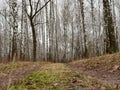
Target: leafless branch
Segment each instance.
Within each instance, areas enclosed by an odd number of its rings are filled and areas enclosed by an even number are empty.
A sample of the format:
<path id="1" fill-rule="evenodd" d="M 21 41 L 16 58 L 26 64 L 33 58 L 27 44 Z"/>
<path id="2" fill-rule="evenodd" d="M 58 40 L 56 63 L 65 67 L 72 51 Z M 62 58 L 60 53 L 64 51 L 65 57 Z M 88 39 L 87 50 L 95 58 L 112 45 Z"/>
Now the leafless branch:
<path id="1" fill-rule="evenodd" d="M 47 4 L 52 0 L 47 1 L 40 9 L 38 9 L 32 17 L 33 19 L 46 5 L 47 7 Z"/>
<path id="2" fill-rule="evenodd" d="M 35 12 L 37 12 L 38 6 L 40 2 L 40 0 L 38 0 L 36 6 Z"/>

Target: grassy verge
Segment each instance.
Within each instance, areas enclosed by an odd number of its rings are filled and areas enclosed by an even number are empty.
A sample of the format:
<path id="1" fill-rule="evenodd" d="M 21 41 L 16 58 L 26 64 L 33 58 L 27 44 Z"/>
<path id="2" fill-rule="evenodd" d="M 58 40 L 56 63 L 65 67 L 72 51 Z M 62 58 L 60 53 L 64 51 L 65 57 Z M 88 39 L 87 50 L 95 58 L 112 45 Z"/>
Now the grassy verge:
<path id="1" fill-rule="evenodd" d="M 34 67 L 40 65 L 44 64 L 46 62 L 16 62 L 14 63 L 10 62 L 12 63 L 7 63 L 3 64 L 5 63 L 0 63 L 0 77 L 5 76 L 9 74 L 11 72 L 22 70 L 27 69 L 25 68 L 29 68 L 29 69 Z"/>

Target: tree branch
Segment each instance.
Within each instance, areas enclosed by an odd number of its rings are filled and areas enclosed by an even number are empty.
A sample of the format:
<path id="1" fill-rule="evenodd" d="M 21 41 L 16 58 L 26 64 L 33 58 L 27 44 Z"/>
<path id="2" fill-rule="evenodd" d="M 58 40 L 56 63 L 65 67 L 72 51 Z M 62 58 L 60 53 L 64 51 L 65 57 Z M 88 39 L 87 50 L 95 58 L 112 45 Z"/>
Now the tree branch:
<path id="1" fill-rule="evenodd" d="M 31 0 L 29 0 L 30 8 L 31 10 L 30 15 L 31 17 L 33 13 L 33 9 Z"/>
<path id="2" fill-rule="evenodd" d="M 32 17 L 33 19 L 46 5 L 47 7 L 47 4 L 52 0 L 47 1 L 40 9 L 38 9 Z"/>
<path id="3" fill-rule="evenodd" d="M 36 6 L 35 12 L 37 12 L 38 7 L 40 0 L 38 0 Z"/>

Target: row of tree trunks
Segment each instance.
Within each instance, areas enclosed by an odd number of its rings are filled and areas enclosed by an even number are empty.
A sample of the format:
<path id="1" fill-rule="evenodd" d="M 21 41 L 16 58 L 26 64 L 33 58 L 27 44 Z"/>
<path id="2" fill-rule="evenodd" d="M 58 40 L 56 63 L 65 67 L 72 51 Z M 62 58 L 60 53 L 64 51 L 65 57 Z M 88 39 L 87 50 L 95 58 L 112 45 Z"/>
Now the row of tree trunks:
<path id="1" fill-rule="evenodd" d="M 96 56 L 102 55 L 108 53 L 113 53 L 118 51 L 120 46 L 119 44 L 120 42 L 119 36 L 120 37 L 118 15 L 116 14 L 117 8 L 116 1 L 104 0 L 100 1 L 94 0 L 87 1 L 83 0 L 64 0 L 63 2 L 56 0 L 22 0 L 22 3 L 18 0 L 9 0 L 8 7 L 3 8 L 3 11 L 0 11 L 0 16 L 1 14 L 0 20 L 4 23 L 0 23 L 1 26 L 0 31 L 0 58 L 8 59 L 13 60 L 34 60 L 32 61 L 40 60 L 58 62 L 67 62 L 71 60 L 77 60 L 82 58 L 86 58 Z"/>

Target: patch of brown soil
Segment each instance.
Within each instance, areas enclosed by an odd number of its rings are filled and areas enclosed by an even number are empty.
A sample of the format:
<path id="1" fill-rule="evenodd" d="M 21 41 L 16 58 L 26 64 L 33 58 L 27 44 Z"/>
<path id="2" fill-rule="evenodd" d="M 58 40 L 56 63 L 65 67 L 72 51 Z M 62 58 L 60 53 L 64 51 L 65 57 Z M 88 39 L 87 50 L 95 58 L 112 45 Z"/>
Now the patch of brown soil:
<path id="1" fill-rule="evenodd" d="M 114 85 L 115 87 L 120 89 L 120 70 L 112 71 L 114 72 L 102 70 L 96 69 L 91 68 L 93 69 L 89 69 L 85 67 L 81 67 L 77 65 L 77 66 L 73 64 L 68 64 L 68 67 L 75 71 L 77 71 L 83 73 L 84 73 L 91 76 L 96 78 L 100 80 L 104 83 L 107 84 Z"/>
<path id="2" fill-rule="evenodd" d="M 10 73 L 6 74 L 8 75 L 2 76 L 0 78 L 0 90 L 6 90 L 6 88 L 7 88 L 9 84 L 14 84 L 18 83 L 18 81 L 22 78 L 23 78 L 28 75 L 40 69 L 43 65 L 43 64 L 39 65 L 31 65 L 31 69 L 30 67 L 27 67 L 23 69 L 19 69 Z"/>

